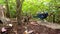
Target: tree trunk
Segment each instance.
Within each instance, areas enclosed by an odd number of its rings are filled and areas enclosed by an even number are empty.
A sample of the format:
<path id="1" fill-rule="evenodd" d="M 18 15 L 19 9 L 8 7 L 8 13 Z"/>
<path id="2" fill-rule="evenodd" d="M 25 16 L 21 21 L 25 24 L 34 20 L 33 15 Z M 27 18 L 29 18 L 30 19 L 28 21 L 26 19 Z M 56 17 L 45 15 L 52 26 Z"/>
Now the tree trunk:
<path id="1" fill-rule="evenodd" d="M 55 23 L 55 14 L 53 14 L 53 23 Z"/>
<path id="2" fill-rule="evenodd" d="M 6 17 L 10 18 L 10 13 L 9 9 L 8 0 L 5 0 L 6 4 L 6 9 L 7 13 L 6 11 Z"/>
<path id="3" fill-rule="evenodd" d="M 16 0 L 17 7 L 16 5 L 17 9 L 16 7 L 17 15 L 17 34 L 23 34 L 23 27 L 21 19 L 22 21 L 22 5 L 21 0 Z M 22 1 L 23 1 L 24 0 L 22 0 Z"/>
<path id="4" fill-rule="evenodd" d="M 21 20 L 23 19 L 21 19 L 22 17 L 21 13 L 22 15 L 22 6 L 20 0 L 16 0 L 17 7 L 16 5 L 17 9 L 16 7 L 17 15 L 17 19 L 18 25 L 21 25 L 22 24 Z"/>

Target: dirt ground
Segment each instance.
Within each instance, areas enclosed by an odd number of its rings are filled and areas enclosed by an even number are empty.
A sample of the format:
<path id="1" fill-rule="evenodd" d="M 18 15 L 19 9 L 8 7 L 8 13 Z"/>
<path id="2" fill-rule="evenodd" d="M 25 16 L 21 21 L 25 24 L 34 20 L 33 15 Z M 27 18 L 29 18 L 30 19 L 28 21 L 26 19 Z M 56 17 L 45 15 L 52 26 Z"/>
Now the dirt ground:
<path id="1" fill-rule="evenodd" d="M 22 33 L 23 31 L 23 34 L 26 30 L 25 27 L 27 27 L 28 32 L 31 31 L 33 31 L 29 34 L 56 34 L 60 34 L 60 30 L 59 33 L 58 32 L 57 30 L 51 28 L 41 25 L 40 25 L 35 21 L 32 22 L 28 23 L 28 25 L 27 26 L 23 25 L 21 29 L 21 27 L 20 26 L 16 26 L 16 23 L 13 23 L 14 27 L 13 25 L 12 30 L 11 28 L 8 32 L 8 34 L 17 34 L 16 28 L 18 28 L 18 31 L 22 31 L 20 30 L 23 29 Z M 1 32 L 1 28 L 0 26 L 0 30 Z M 17 33 L 22 34 L 20 32 Z"/>

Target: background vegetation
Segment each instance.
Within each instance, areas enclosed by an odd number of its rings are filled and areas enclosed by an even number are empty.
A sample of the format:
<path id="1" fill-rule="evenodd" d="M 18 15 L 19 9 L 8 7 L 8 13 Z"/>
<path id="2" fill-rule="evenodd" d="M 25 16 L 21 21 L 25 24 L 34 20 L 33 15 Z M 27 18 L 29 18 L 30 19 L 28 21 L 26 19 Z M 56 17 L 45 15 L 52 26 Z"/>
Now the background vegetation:
<path id="1" fill-rule="evenodd" d="M 53 18 L 55 18 L 55 22 L 59 23 L 60 21 L 60 0 L 24 0 L 22 7 L 22 11 L 23 9 L 22 13 L 23 15 L 27 13 L 30 14 L 34 15 L 32 16 L 36 15 L 37 12 L 48 12 L 50 14 L 52 11 L 54 16 L 55 14 L 55 17 L 51 16 L 53 15 L 47 17 L 49 18 L 45 19 L 50 22 L 54 21 L 53 20 Z M 11 17 L 16 17 L 16 0 L 8 0 L 8 2 L 10 14 Z M 5 6 L 6 4 L 5 0 L 0 0 L 0 4 Z"/>

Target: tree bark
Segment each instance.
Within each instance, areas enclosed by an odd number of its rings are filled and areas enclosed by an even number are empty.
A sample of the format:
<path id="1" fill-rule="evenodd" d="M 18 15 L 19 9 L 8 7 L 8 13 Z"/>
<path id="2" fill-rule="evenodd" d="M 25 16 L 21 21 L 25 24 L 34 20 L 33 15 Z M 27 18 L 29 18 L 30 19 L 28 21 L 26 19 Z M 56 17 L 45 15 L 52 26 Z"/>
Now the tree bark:
<path id="1" fill-rule="evenodd" d="M 10 18 L 10 13 L 9 9 L 8 0 L 5 0 L 6 4 L 6 9 L 7 13 L 6 11 L 6 17 L 9 18 Z"/>
<path id="2" fill-rule="evenodd" d="M 23 30 L 24 32 L 23 28 L 24 30 L 22 23 L 22 4 L 21 0 L 16 0 L 16 3 L 17 7 L 16 5 L 17 17 L 17 34 L 23 34 Z M 23 1 L 24 0 L 22 0 L 22 1 Z"/>
<path id="3" fill-rule="evenodd" d="M 21 23 L 22 17 L 22 4 L 20 0 L 16 0 L 16 4 L 17 4 L 16 8 L 17 14 L 17 19 L 18 25 L 21 25 L 22 21 Z"/>

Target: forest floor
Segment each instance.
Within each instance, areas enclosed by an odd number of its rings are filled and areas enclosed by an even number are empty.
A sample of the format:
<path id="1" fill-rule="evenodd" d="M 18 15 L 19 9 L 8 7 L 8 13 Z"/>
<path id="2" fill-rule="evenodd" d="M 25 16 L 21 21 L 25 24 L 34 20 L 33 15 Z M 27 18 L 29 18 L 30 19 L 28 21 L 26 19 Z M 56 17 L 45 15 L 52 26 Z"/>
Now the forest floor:
<path id="1" fill-rule="evenodd" d="M 28 30 L 31 31 L 33 30 L 33 33 L 31 34 L 56 34 L 56 32 L 53 30 L 58 29 L 60 29 L 60 24 L 53 23 L 45 22 L 38 21 L 36 22 L 32 22 L 28 24 Z M 57 33 L 57 34 L 58 34 L 58 33 Z M 59 34 L 60 34 L 60 33 L 59 33 Z"/>
<path id="2" fill-rule="evenodd" d="M 31 32 L 30 34 L 56 34 L 57 32 L 55 32 L 55 29 L 60 29 L 60 24 L 56 24 L 57 23 L 41 22 L 41 21 L 32 21 L 32 22 L 28 23 L 28 25 L 26 26 L 27 27 L 28 32 Z M 32 32 L 31 31 L 32 31 Z M 60 34 L 60 33 L 59 34 Z"/>
<path id="3" fill-rule="evenodd" d="M 23 32 L 26 31 L 25 27 L 27 27 L 28 32 L 32 31 L 31 34 L 39 34 L 43 34 L 44 30 L 43 28 L 44 28 L 48 29 L 44 26 L 46 26 L 49 28 L 56 29 L 60 29 L 60 24 L 55 24 L 57 23 L 53 24 L 55 23 L 50 23 L 38 21 L 34 21 L 30 22 L 26 25 L 28 26 L 23 26 L 22 30 L 23 28 Z M 14 25 L 13 30 L 16 30 L 17 26 L 16 28 L 16 23 L 14 23 Z M 21 26 L 17 27 L 20 28 L 20 27 Z M 42 24 L 43 26 L 41 26 Z M 15 32 L 17 31 L 13 31 Z M 13 34 L 12 32 L 11 34 Z M 15 34 L 17 33 L 13 33 Z M 0 26 L 0 28 L 1 28 L 1 27 Z M 14 28 L 15 28 L 16 29 L 14 29 Z M 19 31 L 20 31 L 20 30 L 19 29 Z M 52 30 L 52 32 L 53 32 L 53 31 Z M 41 33 L 41 32 L 42 32 L 43 33 Z M 9 32 L 9 34 L 10 34 L 10 33 Z M 45 34 L 45 33 L 44 32 L 44 34 Z M 47 33 L 46 32 L 46 34 L 47 34 Z M 49 34 L 49 33 L 48 32 L 48 34 Z"/>

